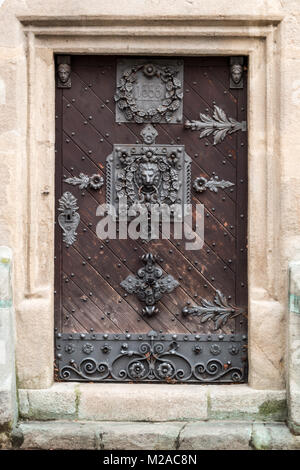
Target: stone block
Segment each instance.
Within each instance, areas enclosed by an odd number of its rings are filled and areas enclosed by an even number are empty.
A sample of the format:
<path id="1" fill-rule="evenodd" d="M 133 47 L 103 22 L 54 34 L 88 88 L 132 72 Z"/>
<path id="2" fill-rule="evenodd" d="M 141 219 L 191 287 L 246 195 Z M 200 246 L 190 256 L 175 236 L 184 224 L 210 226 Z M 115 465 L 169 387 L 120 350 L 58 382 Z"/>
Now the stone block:
<path id="1" fill-rule="evenodd" d="M 15 341 L 14 322 L 12 305 L 11 274 L 12 250 L 8 247 L 0 246 L 0 431 L 7 431 L 11 429 L 16 420 L 16 396 L 15 373 L 15 366 L 14 353 Z"/>
<path id="2" fill-rule="evenodd" d="M 208 390 L 209 403 L 208 412 L 209 419 L 221 420 L 225 419 L 240 420 L 282 421 L 286 419 L 287 410 L 286 401 L 286 394 L 285 390 L 280 391 L 274 390 L 255 390 L 246 385 L 225 385 L 227 386 L 209 387 Z"/>
<path id="3" fill-rule="evenodd" d="M 79 387 L 79 401 L 78 416 L 79 420 L 106 421 L 174 421 L 197 420 L 207 419 L 207 386 L 189 385 L 141 384 L 97 384 L 96 386 L 92 384 L 81 384 Z"/>
<path id="4" fill-rule="evenodd" d="M 36 449 L 49 450 L 78 450 L 82 449 L 113 450 L 226 450 L 262 450 L 266 449 L 275 450 L 293 450 L 300 449 L 300 437 L 293 435 L 284 423 L 243 423 L 238 421 L 224 422 L 197 422 L 189 423 L 179 422 L 165 423 L 107 422 L 97 423 L 93 422 L 61 421 L 43 422 L 34 421 L 30 422 L 24 422 L 14 431 L 11 443 L 5 433 L 0 434 L 0 448 L 8 448 L 12 444 L 14 448 L 18 448 L 26 450 Z"/>
<path id="5" fill-rule="evenodd" d="M 77 403 L 76 385 L 71 383 L 55 383 L 51 388 L 38 390 L 19 390 L 19 409 L 20 417 L 24 419 L 41 420 L 68 419 L 76 419 Z"/>
<path id="6" fill-rule="evenodd" d="M 255 423 L 253 426 L 253 430 L 252 434 L 251 445 L 255 450 L 300 450 L 300 438 L 293 435 L 285 424 L 278 423 L 270 425 L 271 424 L 259 424 Z"/>
<path id="7" fill-rule="evenodd" d="M 185 428 L 182 431 L 179 438 L 179 450 L 250 450 L 251 431 L 252 427 L 250 423 L 230 422 L 197 422 L 187 424 Z"/>
<path id="8" fill-rule="evenodd" d="M 283 366 L 284 348 L 284 310 L 280 303 L 273 300 L 253 300 L 250 296 L 251 316 L 251 320 L 249 323 L 250 331 L 255 331 L 255 334 L 249 335 L 249 381 L 250 385 L 257 389 L 280 389 L 284 388 L 284 370 Z"/>
<path id="9" fill-rule="evenodd" d="M 5 389 L 0 390 L 0 431 L 3 429 L 9 429 L 12 425 L 12 423 L 14 419 L 15 409 L 14 411 L 15 404 L 12 395 L 11 387 L 8 387 Z"/>
<path id="10" fill-rule="evenodd" d="M 289 421 L 290 427 L 295 433 L 300 434 L 300 262 L 292 262 L 289 266 L 289 306 L 288 329 L 288 340 L 289 344 L 288 363 L 288 385 L 287 390 L 289 413 Z"/>
<path id="11" fill-rule="evenodd" d="M 53 449 L 62 450 L 81 450 L 79 449 L 90 450 L 95 449 L 95 435 L 96 425 L 79 423 L 57 422 L 33 422 L 29 423 L 23 423 L 19 426 L 19 430 L 23 433 L 23 442 L 20 449 L 32 450 L 33 449 L 49 450 Z"/>
<path id="12" fill-rule="evenodd" d="M 118 423 L 112 422 L 114 423 L 101 423 L 97 429 L 97 446 L 99 449 L 112 450 L 140 450 L 144 449 L 149 450 L 172 450 L 176 449 L 177 438 L 184 424 L 176 422 L 170 423 Z"/>

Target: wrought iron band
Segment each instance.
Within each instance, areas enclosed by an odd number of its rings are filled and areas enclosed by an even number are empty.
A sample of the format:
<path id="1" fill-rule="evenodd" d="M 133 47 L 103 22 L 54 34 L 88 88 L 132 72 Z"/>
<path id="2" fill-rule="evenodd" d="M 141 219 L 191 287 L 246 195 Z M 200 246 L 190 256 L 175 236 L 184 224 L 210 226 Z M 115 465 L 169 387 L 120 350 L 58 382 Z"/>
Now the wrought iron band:
<path id="1" fill-rule="evenodd" d="M 100 382 L 104 381 L 127 382 L 160 382 L 175 383 L 186 382 L 203 383 L 220 382 L 224 383 L 233 382 L 241 383 L 247 380 L 246 337 L 239 334 L 231 335 L 218 335 L 214 334 L 202 335 L 166 334 L 151 331 L 147 334 L 133 334 L 127 333 L 115 334 L 73 333 L 56 333 L 56 363 L 60 380 L 73 381 L 89 381 Z"/>

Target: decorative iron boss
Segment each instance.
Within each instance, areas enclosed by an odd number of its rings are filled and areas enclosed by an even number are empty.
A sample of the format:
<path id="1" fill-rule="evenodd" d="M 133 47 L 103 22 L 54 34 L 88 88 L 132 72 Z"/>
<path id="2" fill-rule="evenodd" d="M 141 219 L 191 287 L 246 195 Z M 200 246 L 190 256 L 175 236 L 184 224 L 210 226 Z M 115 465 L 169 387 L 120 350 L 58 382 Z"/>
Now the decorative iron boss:
<path id="1" fill-rule="evenodd" d="M 142 260 L 145 265 L 143 268 L 139 269 L 136 276 L 130 275 L 124 280 L 120 284 L 129 294 L 136 294 L 139 299 L 146 304 L 142 311 L 144 315 L 150 317 L 159 312 L 155 304 L 160 300 L 165 293 L 170 293 L 179 285 L 178 281 L 174 279 L 172 275 L 163 275 L 162 269 L 156 265 L 154 256 L 152 253 L 148 253 L 142 256 Z"/>

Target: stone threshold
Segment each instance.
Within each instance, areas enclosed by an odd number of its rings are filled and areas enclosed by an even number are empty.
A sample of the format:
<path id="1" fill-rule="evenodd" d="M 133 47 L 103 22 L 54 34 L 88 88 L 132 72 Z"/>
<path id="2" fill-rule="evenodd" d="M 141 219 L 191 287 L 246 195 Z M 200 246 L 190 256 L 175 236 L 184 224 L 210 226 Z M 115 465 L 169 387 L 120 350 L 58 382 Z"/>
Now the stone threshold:
<path id="1" fill-rule="evenodd" d="M 222 385 L 162 384 L 111 384 L 107 383 L 99 384 L 92 384 L 57 382 L 47 389 L 22 389 L 18 391 L 19 417 L 24 420 L 62 420 L 148 422 L 194 421 L 211 420 L 272 421 L 285 421 L 287 416 L 286 399 L 286 390 L 256 390 L 245 384 Z"/>
<path id="2" fill-rule="evenodd" d="M 36 449 L 53 450 L 156 450 L 267 450 L 300 450 L 300 436 L 294 436 L 284 423 L 265 423 L 233 421 L 228 422 L 214 421 L 148 423 L 142 422 L 104 422 L 54 421 L 46 422 L 36 421 L 34 422 L 21 422 L 13 432 L 12 443 L 12 448 L 17 449 L 32 450 Z"/>

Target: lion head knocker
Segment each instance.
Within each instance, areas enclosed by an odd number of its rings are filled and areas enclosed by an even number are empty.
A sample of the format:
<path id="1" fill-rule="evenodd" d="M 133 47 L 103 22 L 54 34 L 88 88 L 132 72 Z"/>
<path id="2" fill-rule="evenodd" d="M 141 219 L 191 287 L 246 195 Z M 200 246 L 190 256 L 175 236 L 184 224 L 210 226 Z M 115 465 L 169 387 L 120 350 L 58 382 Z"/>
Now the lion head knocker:
<path id="1" fill-rule="evenodd" d="M 160 183 L 161 175 L 158 164 L 150 162 L 139 163 L 136 180 L 138 188 L 139 188 L 140 202 L 150 202 L 154 203 L 157 202 L 158 196 L 158 188 Z"/>

